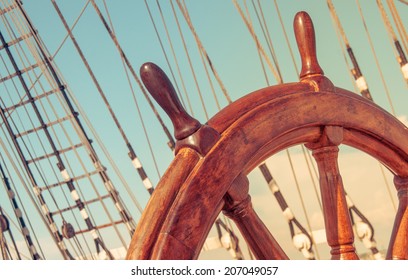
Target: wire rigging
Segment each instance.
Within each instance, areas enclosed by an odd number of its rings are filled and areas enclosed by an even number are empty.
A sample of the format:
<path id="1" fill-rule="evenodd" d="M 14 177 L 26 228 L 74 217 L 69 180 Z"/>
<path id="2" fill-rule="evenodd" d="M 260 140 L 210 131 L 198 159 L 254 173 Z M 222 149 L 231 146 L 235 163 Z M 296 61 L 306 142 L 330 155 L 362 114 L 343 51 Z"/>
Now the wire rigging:
<path id="1" fill-rule="evenodd" d="M 214 75 L 214 76 L 218 83 L 225 97 L 229 104 L 231 101 L 231 99 L 224 85 L 209 56 L 207 52 L 197 34 L 193 25 L 190 17 L 186 8 L 186 6 L 183 7 L 180 1 L 181 0 L 176 0 L 177 4 L 178 4 L 179 8 L 183 15 L 194 37 L 199 48 L 203 55 L 206 59 Z"/>
<path id="2" fill-rule="evenodd" d="M 175 62 L 179 78 L 180 78 L 185 97 L 186 97 L 189 110 L 192 116 L 194 117 L 194 111 L 193 111 L 189 95 L 187 89 L 186 91 L 186 86 L 184 81 L 183 76 L 181 73 L 180 67 L 178 61 L 174 48 L 169 32 L 168 27 L 163 14 L 160 4 L 158 0 L 156 0 L 156 2 L 162 21 L 163 26 L 165 30 L 167 39 L 169 43 L 171 50 L 174 62 Z"/>
<path id="3" fill-rule="evenodd" d="M 248 29 L 254 41 L 262 56 L 265 60 L 266 61 L 268 66 L 275 78 L 278 84 L 282 83 L 282 81 L 279 76 L 278 72 L 270 60 L 268 55 L 267 55 L 254 31 L 254 30 L 248 19 L 247 19 L 242 10 L 242 9 L 237 1 L 238 0 L 233 0 L 233 2 L 241 17 Z"/>
<path id="4" fill-rule="evenodd" d="M 92 80 L 109 112 L 127 147 L 129 152 L 128 154 L 134 166 L 138 172 L 141 179 L 145 187 L 151 195 L 154 189 L 150 179 L 146 173 L 129 140 L 120 123 L 109 102 L 102 88 L 89 64 L 85 56 L 76 39 L 70 29 L 58 5 L 55 0 L 51 0 L 51 1 L 65 28 L 68 33 L 70 38 L 76 49 Z"/>
<path id="5" fill-rule="evenodd" d="M 392 100 L 390 95 L 389 90 L 379 63 L 377 55 L 373 44 L 372 39 L 365 21 L 364 16 L 361 9 L 360 2 L 356 0 L 357 5 L 360 16 L 367 36 L 369 42 L 370 48 L 373 54 L 377 69 L 380 75 L 381 79 L 391 110 L 392 114 L 396 117 L 396 114 Z"/>
<path id="6" fill-rule="evenodd" d="M 381 1 L 382 0 L 377 0 L 377 5 L 381 15 L 382 19 L 390 38 L 392 46 L 393 45 L 394 45 L 396 52 L 396 56 L 398 63 L 399 63 L 402 74 L 408 85 L 408 61 L 406 56 L 403 50 L 395 32 L 388 17 L 384 7 Z"/>
<path id="7" fill-rule="evenodd" d="M 174 148 L 174 140 L 159 114 L 143 86 L 139 78 L 119 43 L 118 39 L 109 26 L 105 18 L 102 14 L 100 10 L 94 0 L 91 0 L 91 4 L 93 5 L 94 9 L 99 17 L 110 37 L 114 43 L 120 55 L 124 60 L 134 79 L 139 86 L 149 105 L 150 106 L 168 138 L 169 142 L 168 145 Z"/>

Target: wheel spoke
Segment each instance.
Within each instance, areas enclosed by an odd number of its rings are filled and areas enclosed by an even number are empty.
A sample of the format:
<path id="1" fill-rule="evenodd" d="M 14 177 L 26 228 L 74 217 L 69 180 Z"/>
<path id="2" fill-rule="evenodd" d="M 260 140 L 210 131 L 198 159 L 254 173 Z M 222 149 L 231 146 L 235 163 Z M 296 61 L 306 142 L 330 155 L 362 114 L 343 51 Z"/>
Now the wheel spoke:
<path id="1" fill-rule="evenodd" d="M 358 259 L 353 243 L 354 237 L 346 199 L 341 176 L 339 170 L 337 160 L 339 151 L 338 146 L 343 141 L 343 129 L 340 127 L 326 126 L 319 142 L 305 145 L 313 151 L 313 155 L 317 163 L 319 174 L 323 208 L 326 231 L 327 241 L 332 250 L 331 251 L 332 259 Z"/>
<path id="2" fill-rule="evenodd" d="M 404 178 L 396 176 L 394 180 L 394 183 L 398 192 L 399 204 L 394 224 L 389 247 L 386 258 L 389 259 L 408 259 L 408 177 Z"/>
<path id="3" fill-rule="evenodd" d="M 250 195 L 248 194 L 249 184 L 247 177 L 241 174 L 233 183 L 225 198 L 225 203 L 223 213 L 234 221 L 241 232 L 253 253 L 257 259 L 273 259 L 284 260 L 288 258 L 278 243 L 258 216 L 252 206 Z"/>

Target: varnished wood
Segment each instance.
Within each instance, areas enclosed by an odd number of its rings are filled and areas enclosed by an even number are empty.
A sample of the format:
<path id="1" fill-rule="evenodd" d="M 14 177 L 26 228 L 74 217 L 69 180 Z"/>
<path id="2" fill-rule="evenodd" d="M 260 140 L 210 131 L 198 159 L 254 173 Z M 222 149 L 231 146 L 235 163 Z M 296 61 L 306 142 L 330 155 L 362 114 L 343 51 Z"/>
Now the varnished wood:
<path id="1" fill-rule="evenodd" d="M 284 260 L 289 259 L 278 243 L 258 216 L 252 206 L 251 199 L 248 193 L 249 189 L 249 183 L 247 177 L 241 173 L 233 182 L 225 197 L 225 204 L 223 209 L 223 213 L 234 221 L 245 239 L 254 256 L 258 259 L 263 260 L 273 259 Z"/>
<path id="2" fill-rule="evenodd" d="M 389 118 L 389 114 L 371 102 L 352 93 L 340 94 L 321 92 L 317 95 L 314 91 L 303 92 L 289 93 L 285 96 L 271 97 L 270 101 L 258 106 L 235 120 L 229 127 L 225 129 L 217 143 L 197 165 L 192 173 L 183 184 L 177 197 L 177 204 L 172 207 L 170 211 L 165 213 L 167 217 L 162 232 L 170 233 L 175 238 L 184 242 L 190 248 L 195 248 L 199 242 L 195 239 L 202 240 L 202 236 L 206 236 L 208 227 L 212 221 L 209 216 L 219 205 L 232 182 L 246 167 L 247 163 L 259 164 L 254 157 L 268 143 L 269 149 L 277 151 L 274 141 L 279 138 L 283 139 L 285 135 L 290 136 L 292 132 L 300 129 L 311 130 L 319 136 L 321 124 L 339 126 L 353 129 L 351 133 L 355 131 L 396 151 L 408 169 L 408 145 L 401 145 L 401 139 L 408 139 L 408 129 L 394 118 Z M 355 138 L 353 145 L 358 148 L 366 145 L 365 139 Z M 290 142 L 291 145 L 303 143 L 310 137 L 305 132 L 305 138 L 298 136 L 298 142 Z M 378 151 L 378 158 L 382 158 L 392 170 L 393 162 L 387 162 L 387 156 L 381 155 L 383 151 Z M 388 126 L 378 125 L 375 120 L 389 119 Z M 201 249 L 197 248 L 193 255 L 183 255 L 187 260 L 198 254 Z M 271 87 L 263 93 L 274 96 L 274 88 Z M 186 226 L 186 221 L 190 221 L 192 217 L 197 221 Z M 373 118 L 373 121 L 364 122 L 360 120 Z M 338 110 L 332 110 L 332 104 L 336 104 Z M 283 150 L 281 142 L 275 143 Z M 173 172 L 177 172 L 171 165 Z"/>
<path id="3" fill-rule="evenodd" d="M 201 126 L 200 122 L 189 115 L 182 106 L 175 90 L 172 84 L 165 73 L 156 64 L 149 62 L 142 65 L 140 69 L 140 76 L 145 86 L 151 95 L 167 114 L 172 122 L 174 127 L 174 135 L 177 140 L 183 139 L 191 135 L 198 130 Z"/>
<path id="4" fill-rule="evenodd" d="M 324 73 L 319 64 L 317 58 L 316 51 L 315 34 L 313 25 L 312 21 L 310 17 L 307 13 L 302 11 L 296 14 L 294 21 L 294 27 L 295 35 L 302 62 L 302 68 L 300 74 L 300 79 L 315 75 L 323 75 Z"/>
<path id="5" fill-rule="evenodd" d="M 313 151 L 312 155 L 316 160 L 318 167 L 324 218 L 326 231 L 327 241 L 332 250 L 331 251 L 332 259 L 345 259 L 347 260 L 358 259 L 354 246 L 354 236 L 341 176 L 339 170 L 337 161 L 338 157 L 338 146 L 343 142 L 343 128 L 336 126 L 325 126 L 321 139 L 317 142 L 313 143 L 309 143 L 305 146 Z"/>
<path id="6" fill-rule="evenodd" d="M 163 175 L 160 181 L 152 195 L 138 224 L 138 228 L 133 237 L 127 253 L 127 259 L 149 259 L 151 255 L 151 252 L 157 240 L 157 233 L 161 230 L 166 214 L 172 206 L 182 184 L 190 174 L 200 158 L 198 154 L 193 150 L 187 149 L 183 149 L 176 156 L 172 163 L 172 168 L 167 170 Z M 173 170 L 177 170 L 177 172 L 173 172 Z"/>
<path id="7" fill-rule="evenodd" d="M 183 136 L 178 138 L 179 152 L 159 185 L 162 194 L 152 197 L 138 225 L 129 250 L 128 258 L 157 259 L 192 259 L 197 258 L 211 226 L 222 209 L 236 221 L 244 236 L 259 258 L 284 258 L 284 252 L 272 252 L 279 246 L 263 226 L 251 207 L 244 176 L 269 156 L 292 145 L 315 142 L 308 145 L 314 151 L 319 167 L 328 241 L 332 249 L 333 258 L 346 259 L 357 259 L 353 245 L 353 237 L 337 162 L 338 144 L 348 144 L 370 154 L 381 161 L 399 178 L 408 178 L 408 129 L 391 115 L 373 103 L 353 93 L 333 86 L 329 79 L 324 77 L 316 58 L 313 27 L 308 16 L 302 13 L 295 18 L 295 28 L 303 64 L 300 83 L 285 84 L 262 89 L 240 99 L 225 108 L 208 121 L 207 125 L 191 126 Z M 405 183 L 395 182 L 400 194 L 400 204 L 389 249 L 391 258 L 406 258 L 407 214 L 406 206 Z M 170 118 L 176 118 L 180 105 L 171 105 Z M 158 87 L 173 93 L 172 86 L 167 82 Z M 179 157 L 185 153 L 191 153 L 195 156 Z M 172 103 L 173 98 L 167 97 L 166 104 Z M 263 242 L 270 242 L 273 246 L 262 246 Z M 201 133 L 204 126 L 209 132 Z M 166 80 L 161 72 L 160 80 Z"/>
<path id="8" fill-rule="evenodd" d="M 394 179 L 394 183 L 398 192 L 399 204 L 394 224 L 390 242 L 388 249 L 386 258 L 391 259 L 408 260 L 408 177 L 400 177 L 396 176 Z"/>
<path id="9" fill-rule="evenodd" d="M 140 72 L 141 78 L 145 86 L 149 92 L 165 112 L 167 113 L 173 124 L 174 130 L 174 135 L 177 141 L 175 147 L 175 153 L 177 154 L 182 148 L 187 147 L 191 148 L 197 151 L 200 155 L 204 156 L 219 138 L 219 133 L 211 127 L 206 125 L 202 125 L 199 121 L 189 115 L 181 104 L 176 92 L 172 84 L 167 76 L 162 69 L 153 63 L 149 62 L 142 65 Z"/>

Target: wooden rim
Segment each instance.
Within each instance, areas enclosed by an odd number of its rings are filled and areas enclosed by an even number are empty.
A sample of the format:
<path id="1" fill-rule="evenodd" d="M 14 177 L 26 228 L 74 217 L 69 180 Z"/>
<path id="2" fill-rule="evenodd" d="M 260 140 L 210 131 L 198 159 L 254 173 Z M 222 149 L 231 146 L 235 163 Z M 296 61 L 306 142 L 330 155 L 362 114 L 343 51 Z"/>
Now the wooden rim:
<path id="1" fill-rule="evenodd" d="M 221 133 L 221 137 L 208 153 L 197 162 L 193 169 L 189 168 L 186 180 L 182 184 L 176 196 L 162 211 L 149 216 L 150 220 L 141 219 L 129 250 L 128 258 L 136 258 L 159 259 L 163 258 L 178 259 L 196 259 L 212 225 L 223 205 L 223 198 L 235 178 L 242 172 L 248 172 L 267 157 L 292 145 L 310 142 L 319 138 L 325 126 L 336 126 L 344 128 L 344 143 L 369 153 L 382 162 L 399 177 L 408 177 L 408 129 L 396 119 L 375 104 L 352 93 L 341 89 L 336 89 L 336 93 L 325 91 L 318 92 L 307 90 L 277 94 L 275 86 L 261 90 L 266 102 L 250 103 L 256 105 L 244 112 L 237 118 L 229 121 L 228 126 L 216 124 L 225 124 L 225 117 L 232 111 L 239 112 L 239 102 L 229 105 L 227 115 L 222 112 L 207 122 Z M 151 239 L 149 245 L 140 239 L 139 228 L 144 228 L 143 224 L 152 223 L 157 220 L 161 221 L 160 228 Z M 253 98 L 260 99 L 259 91 L 246 97 L 245 103 Z M 149 204 L 160 203 L 153 195 Z M 175 167 L 172 162 L 167 172 L 171 172 Z M 367 140 L 376 145 L 374 150 L 371 145 L 367 145 Z M 168 187 L 162 184 L 157 189 Z M 150 249 L 144 250 L 144 245 Z"/>

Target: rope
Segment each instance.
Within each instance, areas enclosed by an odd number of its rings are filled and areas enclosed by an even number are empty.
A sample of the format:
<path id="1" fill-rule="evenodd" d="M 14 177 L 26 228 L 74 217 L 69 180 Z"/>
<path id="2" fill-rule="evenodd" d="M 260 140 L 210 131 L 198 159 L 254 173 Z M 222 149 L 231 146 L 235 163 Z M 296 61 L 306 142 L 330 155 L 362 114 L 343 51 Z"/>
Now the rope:
<path id="1" fill-rule="evenodd" d="M 320 197 L 318 192 L 317 185 L 315 179 L 316 177 L 318 181 L 318 176 L 314 165 L 312 163 L 310 155 L 305 149 L 304 145 L 301 145 L 302 152 L 304 156 L 307 167 L 312 183 L 314 191 L 317 201 L 319 205 L 320 210 L 323 212 L 323 209 Z M 315 176 L 312 175 L 312 173 L 311 164 L 315 173 Z M 310 160 L 310 164 L 309 162 Z"/>
<path id="2" fill-rule="evenodd" d="M 301 203 L 302 208 L 305 215 L 306 222 L 310 233 L 312 236 L 312 242 L 314 243 L 313 233 L 311 225 L 307 211 L 305 205 L 304 200 L 296 174 L 291 156 L 289 150 L 290 149 L 286 149 L 286 153 L 290 164 L 291 170 L 299 196 Z M 318 257 L 319 258 L 320 258 L 316 245 L 315 247 L 316 253 Z"/>
<path id="3" fill-rule="evenodd" d="M 281 14 L 276 0 L 274 0 L 275 7 L 277 12 L 280 23 L 282 28 L 286 43 L 289 49 L 290 54 L 297 76 L 299 76 L 299 72 L 295 58 L 292 48 L 290 44 L 288 36 L 284 25 L 283 22 Z"/>
<path id="4" fill-rule="evenodd" d="M 406 52 L 408 52 L 408 35 L 405 29 L 401 19 L 397 10 L 394 2 L 389 0 L 387 0 L 387 3 L 390 10 L 398 31 L 398 33 L 399 33 Z"/>
<path id="5" fill-rule="evenodd" d="M 155 21 L 153 17 L 148 3 L 147 0 L 144 0 L 145 4 L 147 10 L 151 21 L 155 31 L 156 37 L 158 38 L 161 49 L 163 53 L 168 67 L 169 67 L 170 73 L 172 77 L 176 88 L 176 92 L 179 93 L 181 92 L 178 86 L 177 79 L 176 81 L 175 76 L 172 68 L 170 64 L 166 50 L 165 51 L 164 46 L 158 31 Z M 182 103 L 184 108 L 185 106 L 186 108 L 183 97 L 180 93 L 179 96 Z M 156 3 L 158 3 L 157 0 Z M 105 0 L 104 3 L 106 2 Z"/>
<path id="6" fill-rule="evenodd" d="M 51 0 L 52 3 L 58 15 L 70 37 L 72 42 L 74 45 L 92 80 L 98 91 L 113 120 L 123 139 L 127 147 L 129 152 L 129 156 L 132 162 L 136 162 L 139 164 L 134 166 L 138 172 L 141 179 L 149 193 L 153 192 L 154 188 L 142 165 L 129 141 L 129 140 L 114 112 L 112 109 L 110 104 L 94 73 L 88 62 L 77 41 L 70 29 L 55 0 Z M 153 157 L 155 164 L 156 162 L 154 155 Z M 161 174 L 158 172 L 159 178 Z"/>
<path id="7" fill-rule="evenodd" d="M 252 0 L 253 9 L 254 9 L 257 18 L 263 34 L 268 46 L 269 51 L 271 55 L 279 76 L 283 83 L 282 75 L 281 74 L 280 67 L 278 67 L 278 60 L 275 52 L 270 34 L 267 23 L 266 22 L 261 4 L 259 0 L 257 1 L 259 9 L 259 13 L 257 9 L 255 5 L 254 0 Z M 261 14 L 261 19 L 259 15 L 259 14 Z M 245 4 L 246 6 L 246 1 Z"/>
<path id="8" fill-rule="evenodd" d="M 203 55 L 207 60 L 208 64 L 210 67 L 214 76 L 218 83 L 225 97 L 229 104 L 231 101 L 231 99 L 225 87 L 208 54 L 204 47 L 195 30 L 190 17 L 187 10 L 185 3 L 184 2 L 184 7 L 181 5 L 180 0 L 176 0 L 177 4 L 178 4 L 179 8 L 183 15 L 194 37 L 199 48 Z"/>
<path id="9" fill-rule="evenodd" d="M 333 4 L 331 0 L 327 0 L 328 7 L 333 19 L 335 22 L 337 26 L 343 40 L 346 46 L 347 49 L 348 47 L 349 49 L 350 45 L 347 38 L 343 28 L 337 15 L 335 11 L 334 5 Z"/>
<path id="10" fill-rule="evenodd" d="M 12 38 L 16 38 L 14 31 L 10 32 L 11 27 L 6 19 L 8 29 L 7 29 L 9 33 Z M 43 169 L 41 166 L 39 169 L 37 164 L 35 164 L 38 171 L 41 175 L 44 178 L 45 178 Z M 46 153 L 45 149 L 40 138 L 39 137 L 38 132 L 35 132 L 36 136 L 37 136 L 43 150 L 45 154 Z M 35 150 L 31 142 L 30 138 L 28 138 L 29 143 L 31 147 L 31 151 L 33 151 L 35 155 Z M 58 205 L 52 193 L 50 193 L 53 200 L 57 208 L 59 209 Z M 16 50 L 21 61 L 23 61 L 21 56 L 19 49 L 17 48 Z M 20 117 L 18 113 L 18 117 L 22 126 L 24 130 L 26 130 L 23 123 L 22 122 Z M 62 193 L 65 199 L 67 203 L 69 201 L 68 200 L 65 194 L 66 193 Z M 24 57 L 28 60 L 22 48 L 21 47 L 21 51 L 23 52 Z M 13 84 L 17 92 L 19 93 L 16 86 L 13 80 Z M 24 107 L 24 108 L 27 114 L 28 117 L 30 115 L 29 114 L 25 106 Z M 9 92 L 6 86 L 5 86 L 8 94 L 11 100 L 11 98 Z M 32 127 L 34 126 L 34 125 L 30 117 L 29 117 Z M 53 169 L 52 169 L 54 176 L 58 179 Z M 31 81 L 30 73 L 26 73 L 28 74 L 28 77 Z M 48 161 L 50 165 L 51 166 L 52 166 L 49 158 L 48 157 Z M 13 22 L 15 23 L 15 17 L 12 17 Z M 26 66 L 23 62 L 23 67 L 27 67 Z M 48 184 L 44 179 L 44 180 L 47 186 Z M 47 114 L 46 115 L 46 116 L 48 118 L 48 122 L 49 120 Z M 20 46 L 20 43 L 18 43 L 18 46 Z M 41 106 L 43 106 L 42 103 L 41 101 Z M 45 114 L 47 112 L 44 110 Z M 36 154 L 35 157 L 37 157 Z M 4 59 L 3 62 L 4 64 Z M 7 70 L 7 65 L 6 68 Z"/>
<path id="11" fill-rule="evenodd" d="M 394 53 L 400 66 L 401 71 L 403 75 L 403 76 L 407 83 L 406 84 L 408 87 L 408 61 L 402 48 L 399 41 L 398 40 L 390 21 L 387 15 L 384 7 L 381 1 L 377 0 L 377 5 L 380 11 L 382 18 L 384 24 L 387 30 L 387 34 L 389 35 L 390 42 L 392 46 L 393 44 L 395 48 Z"/>
<path id="12" fill-rule="evenodd" d="M 94 0 L 91 0 L 91 3 L 109 35 L 123 60 L 130 71 L 134 79 L 139 86 L 141 90 L 142 94 L 143 94 L 154 113 L 169 140 L 169 145 L 174 147 L 174 140 L 159 114 L 151 100 L 148 95 L 134 69 L 130 63 L 119 42 L 116 36 L 111 29 L 108 24 Z"/>
<path id="13" fill-rule="evenodd" d="M 10 200 L 10 201 L 20 225 L 21 231 L 26 242 L 30 253 L 33 259 L 40 259 L 40 257 L 36 251 L 36 249 L 33 243 L 28 230 L 25 225 L 26 224 L 21 211 L 20 211 L 18 203 L 15 197 L 15 195 L 10 185 L 8 177 L 6 176 L 2 166 L 2 164 L 0 164 L 0 171 L 3 183 Z M 21 259 L 20 256 L 19 259 Z"/>
<path id="14" fill-rule="evenodd" d="M 63 164 L 58 150 L 55 144 L 52 139 L 51 135 L 48 130 L 42 117 L 37 106 L 33 103 L 31 103 L 35 114 L 42 127 L 49 144 L 50 144 L 52 150 L 58 161 L 58 165 L 64 178 L 63 172 L 66 172 L 65 166 Z M 18 76 L 24 91 L 29 99 L 33 99 L 28 87 L 26 82 L 19 73 Z M 6 51 L 16 73 L 19 71 L 15 60 L 7 46 Z M 71 180 L 67 181 L 67 185 L 70 190 L 71 194 L 76 193 L 76 189 L 73 184 Z M 83 204 L 79 197 L 75 196 L 77 198 L 76 201 L 80 211 L 85 211 Z M 85 212 L 83 217 L 88 227 L 93 227 L 89 220 L 89 215 Z M 56 200 L 52 194 L 51 196 L 57 208 L 60 209 Z M 41 175 L 41 172 L 39 172 L 40 176 L 42 177 L 48 188 L 48 184 L 45 179 L 44 175 Z M 0 38 L 4 46 L 5 42 L 3 37 L 0 32 Z M 38 138 L 44 151 L 45 153 L 45 149 L 40 138 Z M 49 213 L 48 207 L 44 208 L 44 213 Z M 12 122 L 16 129 L 17 129 L 13 121 Z M 36 135 L 38 136 L 38 132 L 36 131 Z M 48 157 L 49 162 L 51 166 L 51 163 Z M 35 163 L 36 168 L 37 167 L 37 163 Z M 64 192 L 65 199 L 67 199 Z M 42 205 L 46 207 L 46 204 Z M 55 177 L 57 175 L 54 173 Z M 64 221 L 64 217 L 62 216 L 62 217 Z M 23 141 L 24 146 L 25 142 Z"/>
<path id="15" fill-rule="evenodd" d="M 101 246 L 103 246 L 102 244 Z M 99 241 L 98 240 L 98 242 L 99 242 Z"/>
<path id="16" fill-rule="evenodd" d="M 370 45 L 370 48 L 373 54 L 377 68 L 378 71 L 380 75 L 382 83 L 384 87 L 387 98 L 393 115 L 396 116 L 395 110 L 391 98 L 388 87 L 385 80 L 383 73 L 379 64 L 378 58 L 374 48 L 370 33 L 369 32 L 363 15 L 359 1 L 360 0 L 356 0 L 356 2 L 359 12 L 365 31 Z"/>
<path id="17" fill-rule="evenodd" d="M 10 218 L 10 216 L 5 209 L 4 209 L 0 207 L 1 211 L 2 209 L 3 214 L 8 220 L 10 222 L 10 226 L 13 225 L 19 232 L 19 233 L 23 234 L 20 227 L 16 224 L 14 220 Z M 15 241 L 14 237 L 12 238 L 13 246 L 15 246 L 10 248 L 15 251 L 18 255 L 18 259 L 21 260 L 22 258 L 20 257 L 24 257 L 27 260 L 31 258 L 29 257 L 22 252 L 19 251 L 17 247 L 17 245 Z"/>
<path id="18" fill-rule="evenodd" d="M 28 143 L 29 141 L 30 148 L 28 148 L 26 142 L 22 139 L 22 143 L 27 150 L 31 158 L 35 158 L 37 158 L 36 151 L 34 148 L 30 138 L 28 138 Z M 42 178 L 45 184 L 49 185 L 48 184 L 44 178 L 44 175 L 43 168 L 36 163 L 34 163 L 34 165 Z M 37 132 L 35 133 L 38 138 L 41 147 L 45 154 L 45 148 Z M 27 108 L 24 107 L 26 113 L 32 126 L 34 128 L 34 124 L 28 113 Z M 26 130 L 25 126 L 22 120 L 21 119 L 19 114 L 18 113 L 18 118 L 23 129 Z M 10 74 L 10 72 L 2 56 L 1 55 L 1 59 L 5 67 L 7 72 Z M 52 198 L 54 202 L 56 207 L 58 208 L 58 205 L 53 195 L 51 193 L 51 198 Z M 4 86 L 9 97 L 11 100 L 11 97 L 8 89 L 6 85 L 4 83 Z M 19 92 L 15 83 L 13 79 L 12 81 L 13 85 L 17 93 L 19 93 Z M 13 119 L 10 119 L 17 131 L 17 135 L 19 133 L 16 125 Z M 1 98 L 0 99 L 4 107 L 4 103 Z M 32 153 L 34 153 L 34 157 L 32 155 Z"/>
<path id="19" fill-rule="evenodd" d="M 25 172 L 19 172 L 24 169 L 21 166 L 20 160 L 16 163 L 20 165 L 20 169 L 16 166 L 15 162 L 9 152 L 4 143 L 2 139 L 0 139 L 0 144 L 8 159 L 10 161 L 14 171 L 17 175 L 19 179 L 21 184 L 26 191 L 35 209 L 43 221 L 46 225 L 48 224 L 41 212 L 40 207 L 34 197 L 31 191 L 29 190 L 26 182 L 30 180 Z M 44 258 L 44 254 L 42 251 L 41 246 L 39 246 L 38 237 L 37 239 L 36 233 L 33 229 L 30 218 L 28 221 L 31 231 L 32 231 L 42 255 Z M 27 213 L 24 207 L 24 204 L 16 189 L 14 189 L 14 193 L 15 192 L 22 206 L 24 214 L 28 217 Z M 14 158 L 19 157 L 15 153 L 14 149 L 11 150 L 14 154 Z M 47 228 L 52 236 L 52 232 L 48 226 Z M 3 126 L 1 127 L 3 134 L 5 134 Z M 5 166 L 8 173 L 9 173 L 7 166 Z M 23 179 L 23 174 L 27 178 Z M 2 155 L 0 154 L 3 161 L 4 162 Z M 11 143 L 7 143 L 10 145 L 11 147 Z M 8 141 L 10 139 L 6 138 Z"/>
<path id="20" fill-rule="evenodd" d="M 108 176 L 105 172 L 96 155 L 95 152 L 89 142 L 88 138 L 83 130 L 82 126 L 78 119 L 76 119 L 76 122 L 72 122 L 74 128 L 77 132 L 79 137 L 82 138 L 82 143 L 87 144 L 88 150 L 90 153 L 89 155 L 94 164 L 97 168 L 100 174 L 105 186 L 110 194 L 121 217 L 123 222 L 125 223 L 131 235 L 135 227 L 133 219 L 127 213 L 127 211 L 120 199 L 117 193 L 114 189 L 112 184 Z M 75 154 L 80 162 L 82 167 L 92 186 L 108 217 L 116 232 L 123 244 L 125 243 L 119 232 L 108 211 L 103 201 L 101 196 L 97 190 L 92 180 L 89 175 L 89 171 L 85 167 L 80 156 L 78 154 L 76 150 L 74 149 Z M 61 82 L 56 72 L 57 71 L 49 61 L 47 61 L 52 77 L 49 83 L 54 85 L 61 89 Z M 64 89 L 64 88 L 60 91 L 64 97 L 64 100 L 59 99 L 65 110 L 64 104 L 68 105 L 70 112 L 76 116 L 73 111 L 73 108 L 68 98 Z M 39 37 L 35 37 L 38 43 L 40 50 L 44 57 L 48 57 L 44 54 L 48 52 L 43 49 L 43 45 L 39 42 L 41 41 Z M 61 126 L 66 136 L 67 136 L 66 132 L 62 123 Z M 58 139 L 57 135 L 54 136 Z M 93 220 L 92 216 L 89 217 Z M 56 114 L 54 109 L 54 113 Z"/>
<path id="21" fill-rule="evenodd" d="M 132 85 L 128 71 L 123 57 L 121 57 L 121 61 L 124 69 L 127 80 L 132 96 L 134 102 L 137 110 L 137 114 L 141 122 L 142 127 L 146 141 L 147 141 L 150 153 L 152 157 L 153 161 L 158 177 L 159 179 L 161 176 L 157 162 L 150 139 L 149 135 L 148 135 L 144 119 L 140 109 L 139 104 L 136 97 L 136 94 Z M 112 33 L 116 35 L 113 23 L 111 19 L 110 13 L 105 0 L 103 2 L 111 28 L 112 28 Z M 143 177 L 146 175 L 144 171 L 140 165 L 136 165 L 137 161 L 135 159 L 134 165 L 138 170 L 140 175 Z M 145 186 L 149 186 L 152 185 L 151 182 L 145 179 L 141 179 L 145 184 L 146 182 Z M 153 190 L 153 186 L 148 193 L 151 194 Z"/>
<path id="22" fill-rule="evenodd" d="M 270 84 L 269 79 L 267 74 L 265 65 L 259 48 L 255 48 L 257 49 L 258 57 L 259 58 L 263 73 L 267 85 L 270 86 Z M 248 23 L 252 26 L 252 20 L 250 16 L 249 10 L 246 4 L 246 0 L 244 3 L 246 12 L 247 14 L 248 19 Z"/>
<path id="23" fill-rule="evenodd" d="M 176 65 L 179 77 L 180 78 L 184 93 L 186 97 L 188 106 L 191 114 L 194 118 L 194 111 L 193 111 L 189 96 L 184 81 L 183 76 L 182 76 L 178 61 L 174 48 L 165 19 L 159 2 L 160 1 L 156 0 L 156 3 L 159 10 L 163 25 L 165 29 L 167 39 L 169 43 L 174 61 Z M 173 80 L 176 81 L 176 79 Z"/>
<path id="24" fill-rule="evenodd" d="M 267 55 L 254 31 L 253 27 L 245 16 L 240 6 L 237 1 L 238 0 L 233 0 L 233 2 L 240 15 L 252 37 L 254 41 L 262 56 L 265 60 L 266 61 L 268 66 L 275 78 L 278 84 L 282 83 L 282 81 L 279 76 L 278 72 L 272 64 L 272 63 Z"/>
<path id="25" fill-rule="evenodd" d="M 397 208 L 396 203 L 395 203 L 393 194 L 391 190 L 391 188 L 385 175 L 384 167 L 380 162 L 378 163 L 384 180 L 385 186 L 386 184 L 386 189 L 392 204 L 394 211 L 397 212 Z"/>
<path id="26" fill-rule="evenodd" d="M 347 39 L 346 35 L 338 17 L 332 2 L 331 0 L 327 0 L 327 2 L 330 14 L 335 24 L 336 30 L 341 36 L 345 45 L 350 59 L 352 63 L 354 68 L 349 68 L 351 72 L 357 86 L 362 96 L 372 101 L 374 100 L 371 95 L 364 77 L 360 69 L 351 47 Z"/>
<path id="27" fill-rule="evenodd" d="M 209 116 L 206 109 L 200 87 L 198 83 L 197 78 L 189 53 L 185 40 L 183 33 L 181 29 L 180 23 L 172 1 L 170 3 L 172 8 L 173 14 L 176 21 L 177 26 L 183 45 L 184 50 L 189 64 L 190 70 L 192 74 L 194 81 L 200 100 L 205 115 L 205 119 L 208 120 Z"/>

